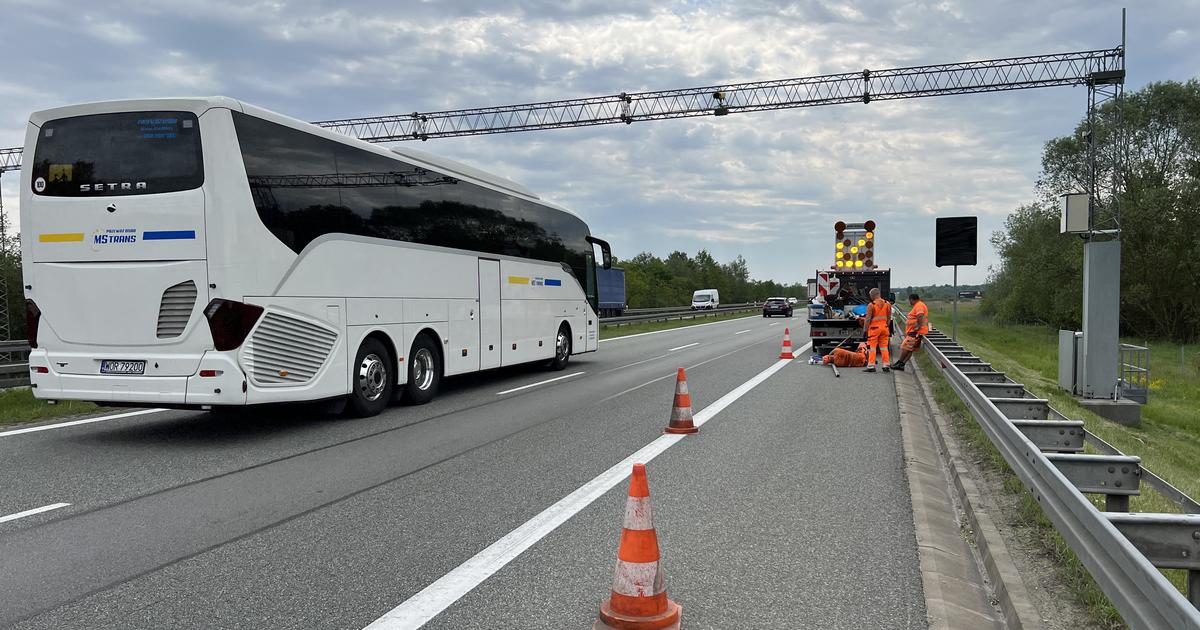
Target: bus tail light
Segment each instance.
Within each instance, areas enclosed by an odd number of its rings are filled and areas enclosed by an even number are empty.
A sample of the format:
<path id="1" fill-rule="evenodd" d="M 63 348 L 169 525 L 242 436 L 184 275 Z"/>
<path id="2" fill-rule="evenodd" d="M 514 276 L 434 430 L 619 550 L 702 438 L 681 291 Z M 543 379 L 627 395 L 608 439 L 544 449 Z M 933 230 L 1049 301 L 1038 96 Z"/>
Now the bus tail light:
<path id="1" fill-rule="evenodd" d="M 811 333 L 811 337 L 823 337 L 827 336 L 825 331 L 812 331 Z"/>
<path id="2" fill-rule="evenodd" d="M 26 299 L 26 317 L 27 339 L 29 345 L 32 350 L 38 348 L 38 329 L 40 321 L 41 312 L 34 301 L 30 299 Z"/>
<path id="3" fill-rule="evenodd" d="M 263 312 L 264 308 L 254 305 L 218 298 L 212 300 L 206 307 L 204 312 L 217 351 L 227 351 L 236 349 L 241 345 Z"/>

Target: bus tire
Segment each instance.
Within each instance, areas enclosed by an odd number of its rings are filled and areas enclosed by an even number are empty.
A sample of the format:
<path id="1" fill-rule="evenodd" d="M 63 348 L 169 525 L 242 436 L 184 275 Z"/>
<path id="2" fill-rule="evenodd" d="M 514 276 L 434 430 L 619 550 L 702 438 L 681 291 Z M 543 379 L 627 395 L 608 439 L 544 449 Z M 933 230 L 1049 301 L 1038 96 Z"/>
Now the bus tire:
<path id="1" fill-rule="evenodd" d="M 408 381 L 404 387 L 403 399 L 409 404 L 420 405 L 428 403 L 436 396 L 442 373 L 441 357 L 438 346 L 433 342 L 427 334 L 421 334 L 415 339 L 410 353 L 408 365 Z"/>
<path id="2" fill-rule="evenodd" d="M 566 368 L 570 358 L 572 350 L 571 332 L 569 327 L 565 322 L 560 326 L 556 335 L 555 352 L 555 357 L 548 362 L 548 367 L 556 372 Z"/>
<path id="3" fill-rule="evenodd" d="M 368 417 L 377 415 L 385 409 L 392 398 L 392 392 L 396 381 L 394 373 L 395 362 L 387 348 L 381 341 L 369 336 L 360 344 L 351 373 L 352 390 L 348 400 L 353 415 L 357 417 Z"/>

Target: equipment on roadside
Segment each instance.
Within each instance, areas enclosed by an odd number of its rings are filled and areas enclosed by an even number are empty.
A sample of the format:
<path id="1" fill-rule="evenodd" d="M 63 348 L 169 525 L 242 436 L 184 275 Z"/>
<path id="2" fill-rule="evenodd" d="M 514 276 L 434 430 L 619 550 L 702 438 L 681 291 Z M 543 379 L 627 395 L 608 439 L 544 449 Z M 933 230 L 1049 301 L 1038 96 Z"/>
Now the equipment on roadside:
<path id="1" fill-rule="evenodd" d="M 693 412 L 686 379 L 686 373 L 684 368 L 678 367 L 676 389 L 669 424 L 665 429 L 665 433 L 674 434 L 690 434 L 697 433 L 699 429 L 694 424 Z"/>
<path id="2" fill-rule="evenodd" d="M 681 606 L 668 598 L 661 564 L 657 535 L 653 523 L 645 464 L 635 463 L 631 475 L 616 568 L 610 598 L 601 605 L 598 619 L 592 630 L 676 630 L 680 628 Z"/>

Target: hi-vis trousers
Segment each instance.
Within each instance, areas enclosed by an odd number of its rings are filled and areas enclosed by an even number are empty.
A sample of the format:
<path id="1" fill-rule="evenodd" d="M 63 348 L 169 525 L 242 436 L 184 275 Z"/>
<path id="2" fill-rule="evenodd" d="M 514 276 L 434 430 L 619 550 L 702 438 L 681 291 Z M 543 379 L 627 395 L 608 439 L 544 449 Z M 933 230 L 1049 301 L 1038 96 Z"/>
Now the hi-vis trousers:
<path id="1" fill-rule="evenodd" d="M 890 365 L 889 348 L 890 341 L 888 328 L 885 326 L 878 328 L 873 328 L 868 330 L 868 356 L 867 367 L 874 366 L 876 362 L 876 351 L 878 347 L 882 355 L 882 359 L 883 365 Z"/>

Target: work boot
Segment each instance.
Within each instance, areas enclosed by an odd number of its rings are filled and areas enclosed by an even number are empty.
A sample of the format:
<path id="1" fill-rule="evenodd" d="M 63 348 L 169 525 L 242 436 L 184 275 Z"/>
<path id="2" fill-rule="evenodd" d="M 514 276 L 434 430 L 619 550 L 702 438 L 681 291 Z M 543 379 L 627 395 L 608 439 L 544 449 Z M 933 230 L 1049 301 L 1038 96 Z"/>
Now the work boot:
<path id="1" fill-rule="evenodd" d="M 902 362 L 897 362 L 891 365 L 891 369 L 899 371 L 904 371 L 906 365 Z"/>
<path id="2" fill-rule="evenodd" d="M 863 372 L 868 373 L 872 373 L 876 372 L 876 368 L 873 366 L 871 366 L 864 369 Z"/>
<path id="3" fill-rule="evenodd" d="M 887 373 L 890 372 L 890 367 L 886 364 L 881 367 L 883 373 Z"/>

